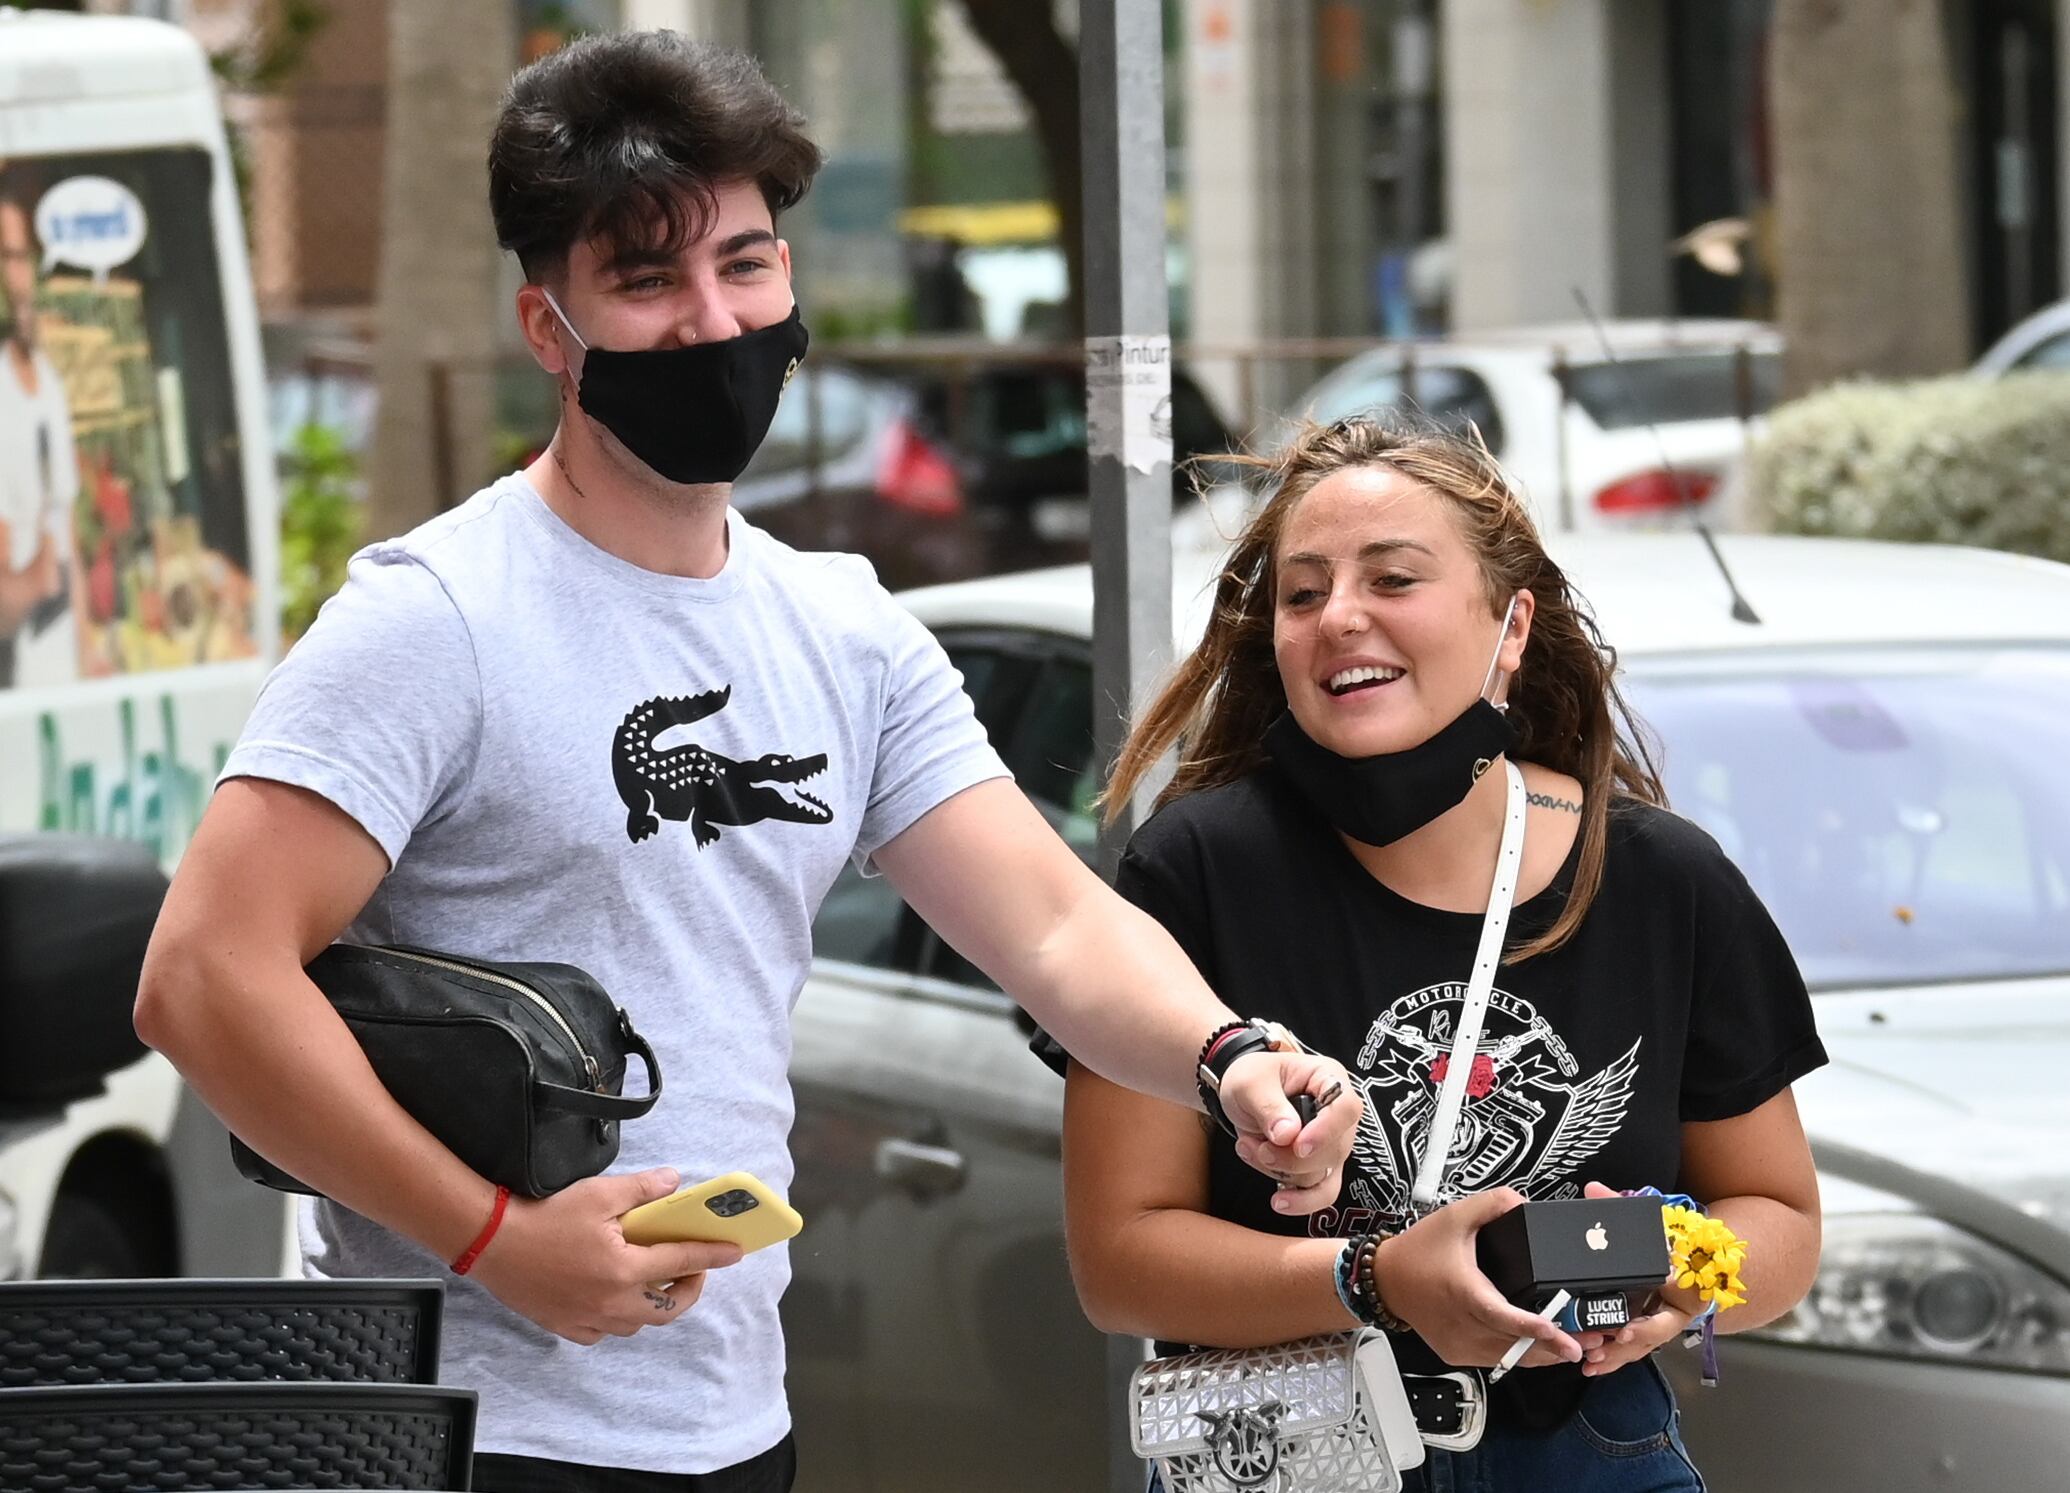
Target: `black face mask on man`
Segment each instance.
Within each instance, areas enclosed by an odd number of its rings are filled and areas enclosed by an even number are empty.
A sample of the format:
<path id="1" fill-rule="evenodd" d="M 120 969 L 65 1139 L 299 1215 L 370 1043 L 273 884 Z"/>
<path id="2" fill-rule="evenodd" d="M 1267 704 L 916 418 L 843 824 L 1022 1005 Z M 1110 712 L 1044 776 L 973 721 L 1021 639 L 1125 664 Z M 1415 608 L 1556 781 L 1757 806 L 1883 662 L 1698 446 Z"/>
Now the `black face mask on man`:
<path id="1" fill-rule="evenodd" d="M 1345 758 L 1312 740 L 1289 710 L 1276 719 L 1265 734 L 1265 746 L 1274 763 L 1305 799 L 1340 832 L 1367 845 L 1383 846 L 1408 836 L 1459 804 L 1487 769 L 1514 746 L 1514 733 L 1501 707 L 1485 698 L 1516 608 L 1514 596 L 1504 615 L 1501 633 L 1478 699 L 1448 725 L 1414 748 L 1360 758 Z"/>
<path id="2" fill-rule="evenodd" d="M 687 485 L 731 483 L 739 477 L 767 435 L 782 394 L 807 351 L 809 339 L 796 305 L 783 321 L 724 340 L 637 351 L 591 348 L 574 328 L 550 291 L 541 288 L 549 305 L 585 353 L 577 392 L 580 408 L 615 436 L 636 458 L 669 482 Z"/>

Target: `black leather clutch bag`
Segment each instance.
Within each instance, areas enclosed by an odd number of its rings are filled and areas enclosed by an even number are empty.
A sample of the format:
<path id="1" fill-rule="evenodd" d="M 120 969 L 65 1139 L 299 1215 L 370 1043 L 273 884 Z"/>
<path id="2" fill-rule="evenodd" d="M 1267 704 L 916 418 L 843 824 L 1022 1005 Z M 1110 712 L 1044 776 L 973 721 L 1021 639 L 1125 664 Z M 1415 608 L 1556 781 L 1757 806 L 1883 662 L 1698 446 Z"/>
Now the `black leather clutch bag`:
<path id="1" fill-rule="evenodd" d="M 333 944 L 306 969 L 358 1040 L 376 1073 L 400 1105 L 480 1175 L 525 1196 L 542 1197 L 605 1169 L 618 1155 L 620 1122 L 646 1114 L 660 1098 L 663 1083 L 653 1051 L 597 982 L 578 967 L 549 963 L 492 963 L 419 949 Z M 232 1155 L 243 1176 L 279 1190 L 315 1194 L 310 1188 L 232 1137 Z M 630 1055 L 638 1055 L 647 1069 L 648 1093 L 628 1098 L 620 1093 Z"/>

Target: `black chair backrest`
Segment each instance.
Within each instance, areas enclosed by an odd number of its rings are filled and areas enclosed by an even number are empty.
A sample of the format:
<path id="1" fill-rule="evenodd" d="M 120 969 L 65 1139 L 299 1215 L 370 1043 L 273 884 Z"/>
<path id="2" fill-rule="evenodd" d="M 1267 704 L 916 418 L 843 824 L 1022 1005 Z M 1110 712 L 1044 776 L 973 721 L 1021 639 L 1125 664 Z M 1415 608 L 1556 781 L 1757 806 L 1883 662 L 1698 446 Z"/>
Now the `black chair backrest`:
<path id="1" fill-rule="evenodd" d="M 151 1489 L 155 1493 L 183 1493 L 187 1490 L 324 1488 L 422 1490 L 466 1489 L 470 1486 L 477 1397 L 473 1391 L 420 1386 L 301 1383 L 297 1384 L 157 1384 L 18 1389 L 0 1392 L 0 1488 L 59 1493 L 100 1493 L 109 1489 Z"/>
<path id="2" fill-rule="evenodd" d="M 438 1281 L 247 1279 L 223 1280 L 155 1279 L 130 1281 L 37 1281 L 0 1283 L 0 1389 L 116 1384 L 315 1380 L 380 1384 L 433 1384 L 437 1379 L 443 1287 Z"/>

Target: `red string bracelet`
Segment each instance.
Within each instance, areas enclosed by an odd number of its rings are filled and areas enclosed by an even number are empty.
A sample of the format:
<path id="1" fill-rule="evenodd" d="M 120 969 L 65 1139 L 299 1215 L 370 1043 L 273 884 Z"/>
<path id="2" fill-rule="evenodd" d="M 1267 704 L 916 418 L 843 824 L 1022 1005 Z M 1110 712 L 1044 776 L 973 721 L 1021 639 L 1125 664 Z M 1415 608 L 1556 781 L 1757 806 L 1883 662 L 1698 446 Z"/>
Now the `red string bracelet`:
<path id="1" fill-rule="evenodd" d="M 452 1262 L 451 1268 L 455 1275 L 466 1276 L 495 1235 L 504 1217 L 511 1194 L 510 1187 L 498 1185 L 488 1222 L 464 1252 Z"/>
<path id="2" fill-rule="evenodd" d="M 1228 1024 L 1211 1035 L 1200 1058 L 1200 1065 L 1205 1066 L 1222 1047 L 1231 1039 L 1249 1030 L 1249 1024 L 1242 1022 Z"/>

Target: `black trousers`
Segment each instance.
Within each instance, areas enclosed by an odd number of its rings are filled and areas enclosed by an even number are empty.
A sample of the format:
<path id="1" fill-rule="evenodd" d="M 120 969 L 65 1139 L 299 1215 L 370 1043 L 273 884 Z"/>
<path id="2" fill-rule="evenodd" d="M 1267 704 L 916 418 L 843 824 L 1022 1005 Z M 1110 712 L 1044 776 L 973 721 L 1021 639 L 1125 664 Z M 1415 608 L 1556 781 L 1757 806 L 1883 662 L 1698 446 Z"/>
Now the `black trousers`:
<path id="1" fill-rule="evenodd" d="M 776 1447 L 744 1462 L 704 1474 L 673 1474 L 578 1464 L 485 1453 L 474 1458 L 473 1487 L 480 1493 L 790 1493 L 796 1474 L 795 1441 L 788 1435 Z"/>

